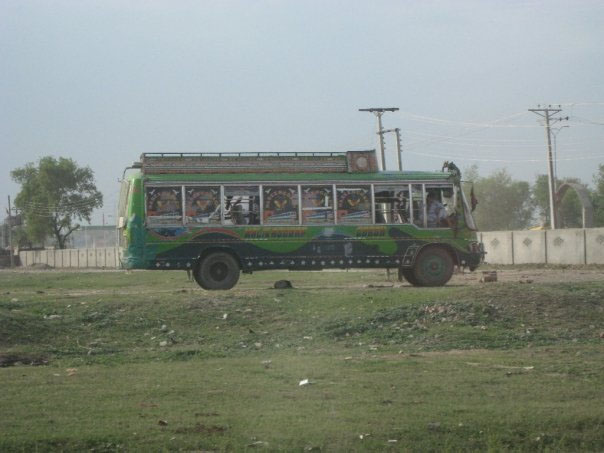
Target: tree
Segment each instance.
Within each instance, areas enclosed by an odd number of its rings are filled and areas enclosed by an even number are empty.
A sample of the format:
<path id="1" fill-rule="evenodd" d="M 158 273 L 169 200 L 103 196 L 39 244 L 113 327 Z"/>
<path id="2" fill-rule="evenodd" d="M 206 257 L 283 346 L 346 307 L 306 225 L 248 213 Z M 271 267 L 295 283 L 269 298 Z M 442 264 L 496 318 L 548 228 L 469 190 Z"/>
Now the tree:
<path id="1" fill-rule="evenodd" d="M 568 190 L 560 202 L 558 208 L 558 228 L 578 228 L 582 227 L 582 206 L 578 196 L 574 190 Z M 548 176 L 539 174 L 532 188 L 532 193 L 533 199 L 543 223 L 548 225 L 550 224 L 549 189 Z M 564 183 L 574 183 L 582 185 L 587 188 L 578 178 L 564 178 L 561 180 L 556 180 L 556 186 L 559 187 Z"/>
<path id="2" fill-rule="evenodd" d="M 522 229 L 527 227 L 532 220 L 534 211 L 530 195 L 530 187 L 527 182 L 513 180 L 505 168 L 496 171 L 488 177 L 479 177 L 471 171 L 470 176 L 474 178 L 475 193 L 479 202 L 475 212 L 475 219 L 479 228 L 484 231 L 505 230 Z"/>
<path id="3" fill-rule="evenodd" d="M 63 249 L 70 234 L 80 226 L 73 221 L 80 220 L 90 221 L 90 215 L 94 209 L 102 206 L 103 195 L 95 188 L 93 172 L 89 167 L 79 167 L 72 159 L 47 156 L 40 159 L 37 165 L 30 163 L 11 172 L 12 179 L 21 185 L 21 189 L 15 200 L 16 207 L 21 210 L 24 216 L 26 233 L 31 242 L 42 242 L 49 236 L 54 238 L 58 247 Z"/>

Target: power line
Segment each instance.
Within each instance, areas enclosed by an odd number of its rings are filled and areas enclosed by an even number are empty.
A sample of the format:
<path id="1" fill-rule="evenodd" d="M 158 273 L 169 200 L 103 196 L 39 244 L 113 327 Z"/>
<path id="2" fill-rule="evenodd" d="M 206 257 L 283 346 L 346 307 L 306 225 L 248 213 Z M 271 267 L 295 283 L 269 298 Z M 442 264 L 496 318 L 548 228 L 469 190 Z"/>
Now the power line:
<path id="1" fill-rule="evenodd" d="M 477 133 L 489 127 L 493 124 L 497 124 L 510 119 L 521 116 L 526 114 L 528 112 L 518 112 L 501 118 L 486 126 L 474 126 L 474 128 L 460 133 L 455 136 L 457 137 L 461 137 L 472 134 Z M 427 140 L 415 142 L 407 145 L 406 148 L 422 145 L 446 141 L 442 139 L 433 139 L 431 140 Z"/>
<path id="2" fill-rule="evenodd" d="M 572 102 L 570 103 L 564 103 L 558 104 L 556 105 L 563 106 L 573 107 L 576 106 L 604 106 L 604 102 Z"/>
<path id="3" fill-rule="evenodd" d="M 604 121 L 596 121 L 585 118 L 584 118 L 577 116 L 571 116 L 570 119 L 571 120 L 589 124 L 596 125 L 604 126 Z"/>
<path id="4" fill-rule="evenodd" d="M 477 138 L 469 137 L 464 139 L 464 141 L 472 141 L 495 142 L 500 142 L 504 143 L 511 142 L 519 142 L 534 143 L 538 141 L 534 139 L 513 139 L 481 138 Z M 409 135 L 417 135 L 421 136 L 438 138 L 447 139 L 452 139 L 452 141 L 458 141 L 456 136 L 446 135 L 431 134 L 431 133 L 415 131 L 407 131 L 406 133 Z"/>
<path id="5" fill-rule="evenodd" d="M 465 156 L 458 155 L 426 153 L 411 151 L 405 151 L 407 153 L 419 156 L 442 159 L 453 159 L 463 161 L 491 162 L 498 163 L 543 163 L 547 159 L 540 159 L 536 158 L 532 159 L 503 159 L 489 158 Z M 604 158 L 604 154 L 596 154 L 598 155 L 584 156 L 576 156 L 565 158 L 559 158 L 560 161 L 566 161 L 587 160 Z"/>
<path id="6" fill-rule="evenodd" d="M 413 114 L 414 113 L 400 111 L 400 113 L 407 116 L 412 120 L 434 124 L 448 124 L 468 127 L 491 128 L 536 128 L 541 126 L 507 124 L 498 124 L 504 119 L 489 123 L 485 123 L 462 121 L 458 121 Z M 518 112 L 505 119 L 508 119 L 526 114 L 526 112 Z"/>

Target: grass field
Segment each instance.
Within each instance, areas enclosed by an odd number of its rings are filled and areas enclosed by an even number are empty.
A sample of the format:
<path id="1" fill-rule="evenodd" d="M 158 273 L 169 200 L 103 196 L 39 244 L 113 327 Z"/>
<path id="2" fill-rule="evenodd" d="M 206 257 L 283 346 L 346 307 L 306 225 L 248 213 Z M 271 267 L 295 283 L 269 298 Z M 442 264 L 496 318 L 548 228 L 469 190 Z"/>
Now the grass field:
<path id="1" fill-rule="evenodd" d="M 261 273 L 243 277 L 234 291 L 207 293 L 188 281 L 182 272 L 4 272 L 0 272 L 0 451 L 152 451 L 173 450 L 196 451 L 488 451 L 604 451 L 604 281 L 597 272 L 578 281 L 509 281 L 487 284 L 465 284 L 463 280 L 443 288 L 418 288 L 388 284 L 383 272 Z M 286 278 L 294 282 L 294 290 L 272 290 L 273 281 Z"/>

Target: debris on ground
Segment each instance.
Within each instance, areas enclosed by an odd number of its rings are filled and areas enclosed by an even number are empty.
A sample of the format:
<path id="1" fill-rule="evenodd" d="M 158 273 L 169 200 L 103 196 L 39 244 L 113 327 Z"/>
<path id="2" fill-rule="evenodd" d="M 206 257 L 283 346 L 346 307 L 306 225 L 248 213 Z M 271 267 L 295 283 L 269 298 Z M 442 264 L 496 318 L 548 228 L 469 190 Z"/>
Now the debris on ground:
<path id="1" fill-rule="evenodd" d="M 440 429 L 441 425 L 440 422 L 432 422 L 428 423 L 428 429 L 432 431 L 436 431 Z"/>
<path id="2" fill-rule="evenodd" d="M 44 319 L 51 320 L 57 319 L 61 319 L 63 317 L 60 315 L 55 314 L 51 315 L 44 315 Z"/>
<path id="3" fill-rule="evenodd" d="M 274 283 L 274 289 L 293 289 L 293 285 L 292 285 L 291 281 L 287 280 L 279 280 Z"/>
<path id="4" fill-rule="evenodd" d="M 482 283 L 497 282 L 498 278 L 497 277 L 497 271 L 483 271 L 482 274 L 480 281 Z"/>
<path id="5" fill-rule="evenodd" d="M 309 379 L 304 379 L 299 382 L 299 386 L 303 386 L 311 384 L 310 383 Z"/>

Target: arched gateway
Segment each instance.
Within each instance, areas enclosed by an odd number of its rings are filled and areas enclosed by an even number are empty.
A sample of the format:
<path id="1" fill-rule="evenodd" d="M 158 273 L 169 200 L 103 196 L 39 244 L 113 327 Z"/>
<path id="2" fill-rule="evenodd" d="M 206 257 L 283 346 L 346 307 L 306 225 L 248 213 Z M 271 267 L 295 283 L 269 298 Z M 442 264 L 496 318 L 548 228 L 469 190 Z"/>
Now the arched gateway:
<path id="1" fill-rule="evenodd" d="M 569 183 L 563 183 L 558 189 L 556 193 L 557 205 L 559 207 L 564 196 L 569 189 L 574 189 L 578 196 L 582 207 L 582 222 L 583 228 L 589 228 L 593 227 L 593 206 L 586 188 L 580 184 L 568 182 Z M 560 214 L 558 211 L 558 218 L 560 218 Z"/>

